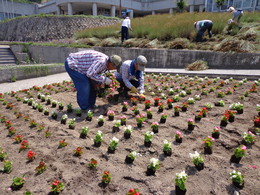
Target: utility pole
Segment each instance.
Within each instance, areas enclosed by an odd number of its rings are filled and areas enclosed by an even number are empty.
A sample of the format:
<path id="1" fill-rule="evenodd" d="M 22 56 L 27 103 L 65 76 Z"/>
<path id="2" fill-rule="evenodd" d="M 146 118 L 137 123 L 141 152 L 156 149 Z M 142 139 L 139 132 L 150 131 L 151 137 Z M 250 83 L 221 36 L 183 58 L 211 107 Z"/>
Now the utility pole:
<path id="1" fill-rule="evenodd" d="M 121 18 L 122 14 L 121 16 L 122 13 L 121 0 L 118 1 L 120 1 L 119 8 L 119 18 Z"/>

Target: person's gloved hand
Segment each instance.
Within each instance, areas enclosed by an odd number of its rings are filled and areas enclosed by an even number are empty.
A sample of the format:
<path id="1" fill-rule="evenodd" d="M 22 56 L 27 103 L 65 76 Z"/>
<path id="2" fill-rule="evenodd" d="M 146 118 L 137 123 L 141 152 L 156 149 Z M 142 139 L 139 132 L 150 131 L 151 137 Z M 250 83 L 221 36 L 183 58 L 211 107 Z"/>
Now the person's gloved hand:
<path id="1" fill-rule="evenodd" d="M 146 92 L 144 90 L 140 90 L 140 94 L 144 94 Z"/>
<path id="2" fill-rule="evenodd" d="M 132 93 L 138 93 L 138 89 L 136 87 L 132 86 L 130 90 L 131 90 Z"/>
<path id="3" fill-rule="evenodd" d="M 139 96 L 139 97 L 144 98 L 145 98 L 145 95 L 141 93 Z"/>
<path id="4" fill-rule="evenodd" d="M 106 85 L 110 85 L 112 82 L 112 80 L 110 78 L 106 77 L 105 79 L 105 83 Z"/>

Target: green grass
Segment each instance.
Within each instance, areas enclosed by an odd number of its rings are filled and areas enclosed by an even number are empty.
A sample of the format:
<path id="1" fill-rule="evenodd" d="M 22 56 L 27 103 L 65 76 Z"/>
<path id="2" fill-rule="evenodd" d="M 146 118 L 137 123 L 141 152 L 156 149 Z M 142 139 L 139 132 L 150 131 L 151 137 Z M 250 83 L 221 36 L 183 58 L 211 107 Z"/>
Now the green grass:
<path id="1" fill-rule="evenodd" d="M 135 18 L 131 20 L 131 24 L 133 29 L 130 33 L 132 38 L 147 38 L 151 40 L 156 39 L 156 38 L 161 41 L 167 41 L 172 40 L 176 38 L 184 38 L 193 39 L 196 34 L 194 27 L 194 22 L 199 20 L 208 19 L 213 21 L 213 28 L 212 30 L 213 34 L 222 34 L 223 30 L 227 25 L 227 21 L 233 16 L 229 13 L 213 13 L 205 12 L 203 13 L 185 13 L 177 14 L 169 15 L 171 14 L 154 15 L 150 15 L 145 17 L 139 18 Z M 111 26 L 105 27 L 101 27 L 89 29 L 76 33 L 76 39 L 78 39 L 94 37 L 102 39 L 109 37 L 113 37 L 117 38 L 120 36 L 119 31 L 120 33 L 121 24 L 116 24 Z M 245 12 L 243 17 L 241 19 L 241 23 L 251 23 L 260 21 L 260 12 Z"/>

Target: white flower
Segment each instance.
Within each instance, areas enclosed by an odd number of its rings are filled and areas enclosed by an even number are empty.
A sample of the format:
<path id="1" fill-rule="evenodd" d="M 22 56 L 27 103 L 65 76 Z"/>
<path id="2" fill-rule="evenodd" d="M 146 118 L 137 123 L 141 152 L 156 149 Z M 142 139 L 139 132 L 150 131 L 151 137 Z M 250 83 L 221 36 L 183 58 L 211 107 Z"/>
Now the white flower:
<path id="1" fill-rule="evenodd" d="M 115 137 L 114 136 L 111 140 L 111 142 L 113 142 L 118 143 L 119 141 L 119 139 Z"/>
<path id="2" fill-rule="evenodd" d="M 98 118 L 98 120 L 103 119 L 104 119 L 104 116 L 102 115 L 101 114 Z"/>
<path id="3" fill-rule="evenodd" d="M 153 158 L 151 158 L 150 161 L 151 166 L 155 167 L 155 166 L 159 164 L 159 159 Z"/>
<path id="4" fill-rule="evenodd" d="M 194 154 L 193 153 L 189 153 L 190 157 L 193 159 L 199 158 L 200 156 L 200 155 L 196 150 Z"/>
<path id="5" fill-rule="evenodd" d="M 163 143 L 165 144 L 169 144 L 170 143 L 166 140 L 165 139 Z"/>
<path id="6" fill-rule="evenodd" d="M 102 131 L 98 130 L 97 135 L 102 136 L 103 135 Z"/>
<path id="7" fill-rule="evenodd" d="M 188 176 L 185 172 L 185 171 L 180 172 L 182 173 L 176 173 L 177 178 L 179 179 L 186 178 Z"/>

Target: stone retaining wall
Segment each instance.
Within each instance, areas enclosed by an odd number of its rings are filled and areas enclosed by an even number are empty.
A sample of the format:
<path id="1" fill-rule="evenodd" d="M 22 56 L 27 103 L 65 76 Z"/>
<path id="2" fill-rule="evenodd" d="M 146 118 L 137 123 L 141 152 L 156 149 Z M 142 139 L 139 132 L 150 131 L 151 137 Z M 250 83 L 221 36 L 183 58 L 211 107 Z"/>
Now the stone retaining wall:
<path id="1" fill-rule="evenodd" d="M 0 23 L 0 41 L 29 41 L 36 42 L 54 40 L 69 38 L 73 37 L 74 33 L 78 31 L 90 28 L 115 24 L 121 21 L 117 19 L 111 19 L 84 17 L 77 17 L 55 16 L 54 17 L 46 16 L 40 17 L 39 16 L 35 17 L 22 18 L 13 20 L 4 23 Z"/>
<path id="2" fill-rule="evenodd" d="M 130 48 L 114 47 L 94 47 L 90 49 L 93 49 L 102 52 L 108 55 L 116 54 L 122 57 L 123 60 L 134 59 L 139 55 L 143 55 L 147 57 L 148 63 L 147 68 L 166 68 L 164 69 L 178 68 L 183 69 L 187 64 L 191 64 L 197 60 L 202 60 L 207 61 L 210 69 L 260 69 L 260 53 L 231 53 L 219 52 L 207 51 L 185 50 L 163 49 Z M 86 50 L 85 48 L 73 48 L 59 47 L 37 46 L 29 46 L 28 48 L 30 55 L 36 62 L 41 63 L 49 64 L 50 63 L 63 63 L 70 53 L 77 52 L 77 51 Z M 11 48 L 15 54 L 21 46 L 16 46 L 12 45 Z"/>

